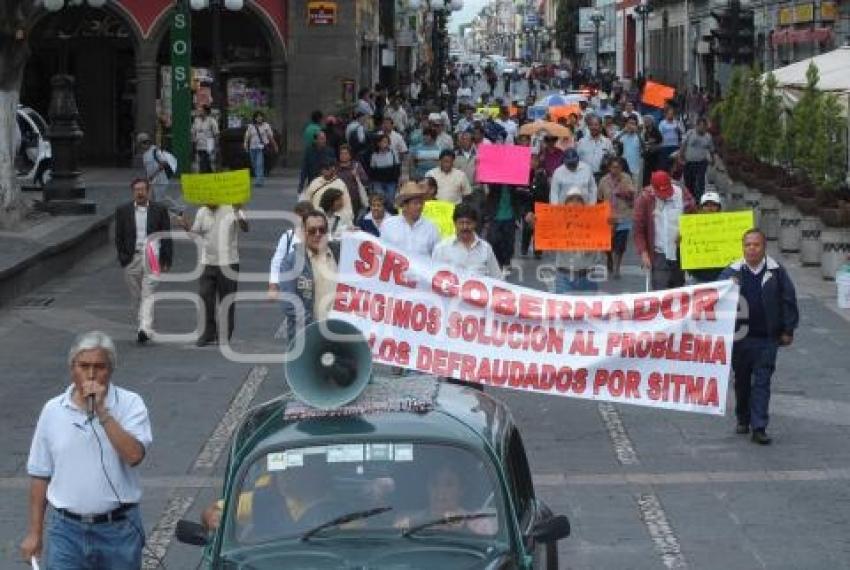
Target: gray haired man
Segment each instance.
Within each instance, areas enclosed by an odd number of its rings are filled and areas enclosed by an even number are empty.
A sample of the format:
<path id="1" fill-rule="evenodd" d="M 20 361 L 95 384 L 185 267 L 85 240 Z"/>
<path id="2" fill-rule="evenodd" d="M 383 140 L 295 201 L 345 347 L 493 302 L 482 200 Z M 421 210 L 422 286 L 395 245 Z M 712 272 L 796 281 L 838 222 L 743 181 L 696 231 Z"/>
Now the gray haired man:
<path id="1" fill-rule="evenodd" d="M 141 463 L 152 441 L 151 428 L 146 406 L 139 395 L 111 384 L 110 378 L 116 366 L 117 356 L 114 343 L 105 333 L 94 331 L 79 336 L 68 353 L 71 383 L 63 393 L 48 401 L 41 411 L 32 441 L 27 467 L 31 480 L 29 499 L 29 524 L 27 533 L 21 544 L 21 554 L 25 561 L 41 557 L 45 525 L 47 529 L 45 556 L 42 565 L 50 569 L 72 569 L 85 570 L 108 567 L 113 570 L 136 570 L 141 567 L 141 554 L 145 539 L 139 507 L 142 491 L 135 467 Z"/>

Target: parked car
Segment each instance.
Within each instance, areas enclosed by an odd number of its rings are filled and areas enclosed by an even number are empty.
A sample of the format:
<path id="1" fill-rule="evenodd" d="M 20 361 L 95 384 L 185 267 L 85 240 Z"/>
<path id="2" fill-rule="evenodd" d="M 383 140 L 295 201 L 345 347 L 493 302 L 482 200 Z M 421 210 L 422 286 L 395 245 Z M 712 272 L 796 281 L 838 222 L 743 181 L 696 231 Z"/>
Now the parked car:
<path id="1" fill-rule="evenodd" d="M 33 109 L 19 104 L 16 115 L 15 150 L 15 164 L 18 180 L 22 186 L 43 187 L 50 179 L 52 171 L 52 151 L 50 142 L 47 137 L 47 122 Z"/>
<path id="2" fill-rule="evenodd" d="M 523 570 L 559 568 L 556 542 L 570 534 L 566 516 L 557 516 L 537 497 L 519 429 L 505 404 L 481 391 L 425 376 L 372 378 L 355 400 L 340 406 L 306 405 L 288 394 L 252 409 L 233 436 L 224 482 L 220 522 L 211 537 L 199 523 L 179 521 L 176 534 L 181 542 L 206 546 L 202 562 L 207 569 L 249 570 L 327 569 L 350 568 L 430 570 L 440 568 Z M 303 378 L 326 378 L 310 368 L 330 354 L 345 360 L 335 345 L 324 352 L 306 350 L 309 363 L 293 365 Z M 294 393 L 321 391 L 322 403 L 326 403 L 327 379 L 312 388 L 302 380 L 298 390 L 288 375 Z"/>

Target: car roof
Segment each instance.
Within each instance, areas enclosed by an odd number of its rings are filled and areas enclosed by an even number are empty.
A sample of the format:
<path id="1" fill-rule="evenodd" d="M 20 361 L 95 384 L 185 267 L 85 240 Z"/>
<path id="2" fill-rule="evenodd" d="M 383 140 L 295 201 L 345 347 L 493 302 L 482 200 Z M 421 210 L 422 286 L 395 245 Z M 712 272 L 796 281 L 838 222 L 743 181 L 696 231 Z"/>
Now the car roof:
<path id="1" fill-rule="evenodd" d="M 231 451 L 231 463 L 233 468 L 249 456 L 273 450 L 333 443 L 384 440 L 409 440 L 454 444 L 472 448 L 490 448 L 499 458 L 503 458 L 506 435 L 514 424 L 508 408 L 504 404 L 481 391 L 441 381 L 429 376 L 408 377 L 375 377 L 355 401 L 332 410 L 322 410 L 305 405 L 288 393 L 252 409 L 236 432 Z"/>

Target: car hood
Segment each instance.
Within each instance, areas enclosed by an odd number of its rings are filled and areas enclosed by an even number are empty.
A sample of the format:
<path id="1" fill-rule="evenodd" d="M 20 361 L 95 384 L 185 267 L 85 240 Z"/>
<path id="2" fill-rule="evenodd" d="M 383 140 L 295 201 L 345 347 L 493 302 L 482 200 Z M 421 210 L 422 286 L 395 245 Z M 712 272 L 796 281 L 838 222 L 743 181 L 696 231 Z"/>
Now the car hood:
<path id="1" fill-rule="evenodd" d="M 469 547 L 407 543 L 401 547 L 388 547 L 385 543 L 375 548 L 364 548 L 362 544 L 354 548 L 331 548 L 326 545 L 290 545 L 259 549 L 244 550 L 232 555 L 226 561 L 212 567 L 221 570 L 430 570 L 436 568 L 451 568 L 461 570 L 514 570 L 520 568 L 513 556 L 503 550 L 483 551 Z"/>

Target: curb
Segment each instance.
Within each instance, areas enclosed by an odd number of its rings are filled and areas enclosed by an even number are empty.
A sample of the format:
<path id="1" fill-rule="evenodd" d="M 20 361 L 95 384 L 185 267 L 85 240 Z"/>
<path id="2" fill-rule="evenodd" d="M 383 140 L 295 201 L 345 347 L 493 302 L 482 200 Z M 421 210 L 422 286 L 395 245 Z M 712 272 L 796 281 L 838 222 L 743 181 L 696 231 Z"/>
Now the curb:
<path id="1" fill-rule="evenodd" d="M 0 307 L 10 304 L 17 298 L 44 284 L 53 278 L 69 270 L 79 261 L 108 242 L 112 223 L 114 218 L 114 212 L 89 223 L 84 230 L 56 243 L 45 246 L 33 255 L 9 267 L 0 269 Z"/>

